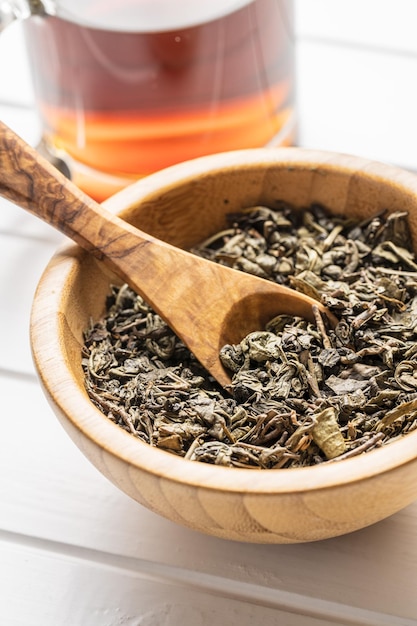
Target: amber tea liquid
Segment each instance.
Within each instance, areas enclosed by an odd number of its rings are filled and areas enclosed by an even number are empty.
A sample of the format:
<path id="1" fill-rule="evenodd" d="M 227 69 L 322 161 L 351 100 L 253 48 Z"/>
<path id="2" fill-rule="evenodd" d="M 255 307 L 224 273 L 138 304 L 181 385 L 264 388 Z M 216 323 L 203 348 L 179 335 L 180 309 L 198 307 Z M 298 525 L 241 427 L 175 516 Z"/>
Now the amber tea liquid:
<path id="1" fill-rule="evenodd" d="M 291 31 L 291 3 L 279 0 L 207 0 L 205 8 L 197 0 L 105 0 L 93 2 L 72 0 L 65 15 L 31 18 L 25 22 L 25 33 L 36 96 L 44 130 L 44 140 L 51 153 L 59 153 L 68 164 L 73 180 L 99 201 L 136 179 L 177 162 L 211 153 L 234 149 L 290 144 L 294 139 L 294 44 Z"/>

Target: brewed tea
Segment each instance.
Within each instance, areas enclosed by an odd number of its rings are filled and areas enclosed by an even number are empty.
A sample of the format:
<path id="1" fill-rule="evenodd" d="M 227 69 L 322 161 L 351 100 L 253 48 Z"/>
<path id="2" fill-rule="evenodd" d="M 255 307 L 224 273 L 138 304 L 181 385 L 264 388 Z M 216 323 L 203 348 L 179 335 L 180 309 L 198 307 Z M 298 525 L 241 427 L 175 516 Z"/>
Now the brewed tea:
<path id="1" fill-rule="evenodd" d="M 35 90 L 44 128 L 44 143 L 52 153 L 57 152 L 66 160 L 75 182 L 97 200 L 102 200 L 112 192 L 140 177 L 178 162 L 203 155 L 234 149 L 288 144 L 294 140 L 294 42 L 290 28 L 291 3 L 284 0 L 226 0 L 206 3 L 168 2 L 164 10 L 158 2 L 144 0 L 124 0 L 117 3 L 86 3 L 85 14 L 80 22 L 58 16 L 32 18 L 24 23 Z M 127 15 L 125 24 L 116 21 L 122 15 Z M 192 14 L 184 24 L 188 10 Z"/>

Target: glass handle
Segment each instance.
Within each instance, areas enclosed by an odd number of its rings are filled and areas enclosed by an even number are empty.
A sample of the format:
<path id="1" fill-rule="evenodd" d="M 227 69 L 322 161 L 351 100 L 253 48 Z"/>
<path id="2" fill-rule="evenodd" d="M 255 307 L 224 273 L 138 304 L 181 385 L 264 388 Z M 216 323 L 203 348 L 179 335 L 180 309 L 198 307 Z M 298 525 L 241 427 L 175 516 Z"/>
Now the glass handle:
<path id="1" fill-rule="evenodd" d="M 48 13 L 43 2 L 40 0 L 11 0 L 7 1 L 0 1 L 0 33 L 17 19 L 23 19 L 28 17 L 31 15 L 38 15 L 42 16 Z"/>

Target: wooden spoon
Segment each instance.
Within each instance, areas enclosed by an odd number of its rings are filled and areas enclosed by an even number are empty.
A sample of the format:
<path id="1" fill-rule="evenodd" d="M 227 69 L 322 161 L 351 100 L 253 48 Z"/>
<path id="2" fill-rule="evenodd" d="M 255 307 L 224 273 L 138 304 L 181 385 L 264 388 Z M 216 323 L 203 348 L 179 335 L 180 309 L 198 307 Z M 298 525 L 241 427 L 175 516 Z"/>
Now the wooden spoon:
<path id="1" fill-rule="evenodd" d="M 104 209 L 80 190 L 4 124 L 0 122 L 0 194 L 53 226 L 96 257 L 146 300 L 188 347 L 207 370 L 225 387 L 231 381 L 219 358 L 219 350 L 224 344 L 240 342 L 250 331 L 263 329 L 266 323 L 277 314 L 293 314 L 315 321 L 318 310 L 327 317 L 333 326 L 336 322 L 334 316 L 318 302 L 293 290 L 198 257 L 146 234 Z"/>

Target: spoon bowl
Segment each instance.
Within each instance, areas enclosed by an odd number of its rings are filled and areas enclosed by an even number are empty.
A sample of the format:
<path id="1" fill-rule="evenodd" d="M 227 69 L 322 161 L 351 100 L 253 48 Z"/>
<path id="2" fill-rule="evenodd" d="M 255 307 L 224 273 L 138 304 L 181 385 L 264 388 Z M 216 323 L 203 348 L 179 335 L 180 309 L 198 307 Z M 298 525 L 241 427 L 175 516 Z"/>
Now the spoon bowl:
<path id="1" fill-rule="evenodd" d="M 106 210 L 86 195 L 5 125 L 0 122 L 0 194 L 39 217 L 72 239 L 101 261 L 147 301 L 219 383 L 225 386 L 230 382 L 230 375 L 220 362 L 219 351 L 224 344 L 240 342 L 249 332 L 262 329 L 271 318 L 282 313 L 298 315 L 314 321 L 314 310 L 319 310 L 335 325 L 337 320 L 319 302 L 283 286 L 210 262 L 164 242 L 132 226 Z"/>

